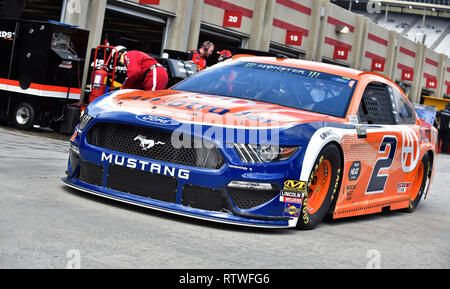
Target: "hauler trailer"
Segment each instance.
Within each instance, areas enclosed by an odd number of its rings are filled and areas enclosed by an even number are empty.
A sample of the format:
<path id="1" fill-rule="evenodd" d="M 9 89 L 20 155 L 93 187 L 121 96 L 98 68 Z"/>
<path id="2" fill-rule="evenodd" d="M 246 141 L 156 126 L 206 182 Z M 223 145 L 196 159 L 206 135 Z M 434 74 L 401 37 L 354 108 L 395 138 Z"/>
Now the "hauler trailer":
<path id="1" fill-rule="evenodd" d="M 18 127 L 24 129 L 31 128 L 34 124 L 50 127 L 62 133 L 71 133 L 79 118 L 79 107 L 73 104 L 80 103 L 81 87 L 86 50 L 89 35 L 89 31 L 60 23 L 53 22 L 4 19 L 0 19 L 0 53 L 2 60 L 0 66 L 0 118 L 13 123 Z"/>

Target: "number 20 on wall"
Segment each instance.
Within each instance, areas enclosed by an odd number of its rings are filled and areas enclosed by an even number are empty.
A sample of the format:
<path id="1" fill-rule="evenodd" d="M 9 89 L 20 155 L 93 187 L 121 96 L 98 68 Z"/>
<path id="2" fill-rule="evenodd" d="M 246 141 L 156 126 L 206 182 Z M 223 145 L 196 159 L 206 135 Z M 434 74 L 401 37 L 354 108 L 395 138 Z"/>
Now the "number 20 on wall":
<path id="1" fill-rule="evenodd" d="M 225 27 L 234 27 L 239 28 L 241 27 L 242 19 L 242 12 L 234 11 L 225 11 L 223 23 L 224 28 Z"/>

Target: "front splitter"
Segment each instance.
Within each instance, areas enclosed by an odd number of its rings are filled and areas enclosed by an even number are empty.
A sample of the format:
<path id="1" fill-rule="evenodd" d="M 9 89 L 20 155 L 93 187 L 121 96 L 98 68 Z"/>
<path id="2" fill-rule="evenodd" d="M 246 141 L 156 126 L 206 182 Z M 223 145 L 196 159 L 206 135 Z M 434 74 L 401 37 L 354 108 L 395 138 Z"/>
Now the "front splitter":
<path id="1" fill-rule="evenodd" d="M 232 215 L 230 214 L 218 212 L 209 212 L 215 216 L 208 215 L 208 211 L 190 208 L 186 208 L 181 205 L 172 204 L 170 205 L 180 207 L 180 209 L 169 208 L 168 206 L 162 206 L 145 203 L 126 198 L 113 194 L 96 191 L 79 185 L 72 182 L 66 177 L 60 179 L 64 184 L 72 188 L 94 195 L 138 206 L 183 216 L 204 220 L 227 224 L 260 228 L 288 228 L 296 226 L 296 220 L 294 219 L 287 221 L 265 221 L 257 219 L 249 219 Z M 192 211 L 197 211 L 198 214 L 184 211 L 188 209 Z"/>

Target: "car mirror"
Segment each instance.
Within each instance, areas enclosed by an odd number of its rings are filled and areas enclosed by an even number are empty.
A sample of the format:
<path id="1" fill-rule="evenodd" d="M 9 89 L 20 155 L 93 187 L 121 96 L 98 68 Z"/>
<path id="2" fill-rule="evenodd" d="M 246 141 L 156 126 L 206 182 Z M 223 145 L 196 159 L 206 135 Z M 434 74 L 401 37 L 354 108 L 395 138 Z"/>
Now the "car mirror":
<path id="1" fill-rule="evenodd" d="M 367 138 L 367 135 L 366 126 L 362 125 L 357 125 L 357 127 L 356 125 L 357 135 L 359 139 L 363 138 Z"/>

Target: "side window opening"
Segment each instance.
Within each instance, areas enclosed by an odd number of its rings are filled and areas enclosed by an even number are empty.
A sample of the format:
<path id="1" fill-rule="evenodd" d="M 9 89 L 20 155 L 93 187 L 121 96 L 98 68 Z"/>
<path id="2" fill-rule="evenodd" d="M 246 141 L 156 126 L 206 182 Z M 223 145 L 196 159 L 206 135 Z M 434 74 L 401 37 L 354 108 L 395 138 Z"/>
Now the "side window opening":
<path id="1" fill-rule="evenodd" d="M 386 87 L 384 84 L 380 83 L 373 82 L 368 85 L 364 91 L 360 106 L 358 112 L 358 116 L 361 123 L 374 124 L 392 124 L 394 123 L 393 119 L 391 103 L 387 95 Z"/>
<path id="2" fill-rule="evenodd" d="M 406 100 L 398 89 L 388 86 L 387 89 L 392 101 L 393 106 L 394 116 L 396 123 L 401 124 L 415 124 L 416 120 L 414 110 L 410 104 Z"/>

